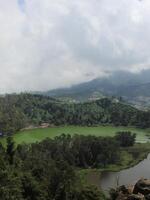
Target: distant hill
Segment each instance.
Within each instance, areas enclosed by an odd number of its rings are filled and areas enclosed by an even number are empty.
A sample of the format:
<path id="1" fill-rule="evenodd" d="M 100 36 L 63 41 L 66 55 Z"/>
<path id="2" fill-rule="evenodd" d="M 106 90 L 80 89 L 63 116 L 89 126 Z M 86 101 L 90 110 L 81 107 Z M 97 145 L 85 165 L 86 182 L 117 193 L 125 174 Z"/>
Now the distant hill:
<path id="1" fill-rule="evenodd" d="M 45 92 L 39 94 L 41 94 L 52 97 L 59 98 L 62 100 L 73 101 L 79 101 L 96 100 L 104 97 L 105 96 L 111 96 L 122 97 L 127 101 L 133 104 L 139 108 L 142 107 L 146 107 L 150 106 L 150 70 L 145 70 L 140 73 L 137 73 L 137 74 L 124 71 L 118 71 L 113 73 L 107 77 L 103 78 L 98 78 L 91 81 L 72 86 L 73 87 L 52 90 Z"/>
<path id="2" fill-rule="evenodd" d="M 109 124 L 117 126 L 134 126 L 142 128 L 150 127 L 150 112 L 142 111 L 135 108 L 115 98 L 102 98 L 99 100 L 84 102 L 77 103 L 73 103 L 63 102 L 53 98 L 45 96 L 39 95 L 34 95 L 26 93 L 22 93 L 17 95 L 18 94 L 5 95 L 4 97 L 0 97 L 0 132 L 4 135 L 8 135 L 12 134 L 25 127 L 38 126 L 59 126 L 70 125 L 91 126 L 104 125 Z"/>

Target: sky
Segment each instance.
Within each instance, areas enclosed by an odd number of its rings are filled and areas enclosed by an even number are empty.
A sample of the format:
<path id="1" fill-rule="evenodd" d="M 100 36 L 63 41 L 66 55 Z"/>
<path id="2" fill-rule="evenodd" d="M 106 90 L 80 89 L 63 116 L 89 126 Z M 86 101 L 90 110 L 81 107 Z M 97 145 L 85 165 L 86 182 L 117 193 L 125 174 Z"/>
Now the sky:
<path id="1" fill-rule="evenodd" d="M 57 0 L 0 0 L 0 93 L 5 93 L 27 91 L 42 91 L 62 87 L 66 87 L 98 77 L 106 76 L 113 71 L 120 70 L 127 70 L 136 73 L 143 69 L 150 69 L 150 0 Z"/>

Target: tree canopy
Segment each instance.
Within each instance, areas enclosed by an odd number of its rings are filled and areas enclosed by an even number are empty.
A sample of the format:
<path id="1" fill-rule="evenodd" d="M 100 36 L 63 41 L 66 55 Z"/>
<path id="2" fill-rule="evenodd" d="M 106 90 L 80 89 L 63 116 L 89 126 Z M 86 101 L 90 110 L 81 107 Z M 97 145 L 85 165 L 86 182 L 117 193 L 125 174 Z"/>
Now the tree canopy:
<path id="1" fill-rule="evenodd" d="M 65 103 L 58 100 L 43 96 L 39 95 L 25 94 L 21 94 L 17 95 L 13 94 L 11 95 L 7 95 L 3 97 L 0 97 L 0 131 L 4 134 L 10 134 L 14 133 L 20 129 L 32 124 L 33 125 L 39 125 L 43 123 L 47 123 L 51 125 L 74 125 L 91 126 L 105 124 L 112 124 L 116 126 L 136 126 L 141 128 L 145 128 L 149 127 L 150 123 L 150 112 L 142 111 L 136 109 L 124 103 L 120 102 L 116 102 L 108 98 L 104 98 L 96 101 L 80 103 Z"/>
<path id="2" fill-rule="evenodd" d="M 75 171 L 76 167 L 84 167 L 93 166 L 92 161 L 95 163 L 95 166 L 111 163 L 117 162 L 119 155 L 116 151 L 112 151 L 116 148 L 115 143 L 111 145 L 109 149 L 105 148 L 102 152 L 102 147 L 108 143 L 110 139 L 106 138 L 98 138 L 97 150 L 92 149 L 93 145 L 96 141 L 94 137 L 73 136 L 72 138 L 68 135 L 63 135 L 60 137 L 58 137 L 53 140 L 47 139 L 40 143 L 29 145 L 23 144 L 18 146 L 14 149 L 14 143 L 12 138 L 8 138 L 6 148 L 0 145 L 0 194 L 1 200 L 71 200 L 104 200 L 105 198 L 102 192 L 95 187 L 83 184 Z M 104 161 L 100 158 L 108 157 Z M 13 154 L 13 160 L 11 159 Z M 116 155 L 117 159 L 114 159 Z M 91 159 L 88 161 L 89 157 Z"/>

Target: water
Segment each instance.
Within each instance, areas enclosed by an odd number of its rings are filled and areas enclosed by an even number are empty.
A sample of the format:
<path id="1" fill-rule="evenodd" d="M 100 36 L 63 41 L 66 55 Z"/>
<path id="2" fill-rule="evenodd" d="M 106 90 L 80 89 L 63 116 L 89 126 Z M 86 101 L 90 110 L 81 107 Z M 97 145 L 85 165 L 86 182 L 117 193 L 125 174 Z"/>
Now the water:
<path id="1" fill-rule="evenodd" d="M 99 182 L 99 187 L 100 187 L 106 192 L 111 188 L 113 188 L 117 186 L 118 185 L 130 185 L 134 184 L 141 178 L 150 178 L 150 153 L 147 158 L 148 159 L 145 159 L 137 165 L 131 168 L 124 170 L 123 170 L 119 172 L 104 172 L 101 174 L 101 178 Z M 96 179 L 96 183 L 97 185 L 97 181 Z"/>

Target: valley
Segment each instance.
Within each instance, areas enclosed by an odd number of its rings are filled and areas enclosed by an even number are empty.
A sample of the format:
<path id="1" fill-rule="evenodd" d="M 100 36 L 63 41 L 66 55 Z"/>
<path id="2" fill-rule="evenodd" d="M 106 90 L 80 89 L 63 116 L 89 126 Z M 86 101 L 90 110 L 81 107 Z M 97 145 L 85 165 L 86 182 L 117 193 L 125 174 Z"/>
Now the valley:
<path id="1" fill-rule="evenodd" d="M 145 0 L 99 0 L 78 0 L 74 1 L 66 0 L 14 0 L 0 0 L 0 99 L 0 200 L 150 200 L 150 60 L 149 56 L 150 48 L 150 0 Z"/>
<path id="2" fill-rule="evenodd" d="M 121 126 L 117 127 L 109 125 L 104 125 L 106 126 L 97 126 L 93 127 L 81 126 L 65 126 L 45 128 L 37 128 L 29 130 L 20 131 L 13 135 L 13 138 L 16 144 L 26 143 L 28 144 L 32 143 L 39 142 L 47 138 L 49 138 L 53 139 L 58 136 L 60 136 L 63 134 L 68 135 L 66 134 L 70 134 L 72 136 L 77 134 L 78 135 L 83 135 L 87 136 L 90 135 L 100 137 L 114 137 L 117 132 L 124 131 L 129 131 L 133 133 L 136 133 L 136 142 L 141 143 L 145 143 L 149 141 L 149 137 L 148 136 L 150 133 L 150 129 L 142 129 L 138 128 Z M 2 138 L 0 141 L 5 144 L 6 138 Z"/>
<path id="3" fill-rule="evenodd" d="M 13 192 L 13 189 L 18 190 L 15 195 L 19 195 L 18 200 L 25 194 L 25 199 L 31 196 L 33 192 L 36 197 L 40 195 L 45 200 L 48 196 L 53 199 L 58 196 L 61 200 L 61 195 L 60 191 L 64 193 L 64 200 L 66 200 L 67 195 L 79 195 L 80 199 L 89 199 L 88 194 L 95 200 L 107 200 L 103 193 L 109 186 L 109 182 L 114 188 L 115 186 L 105 174 L 110 173 L 122 173 L 122 170 L 135 166 L 144 159 L 145 159 L 150 152 L 150 111 L 140 110 L 119 99 L 115 98 L 102 97 L 101 99 L 83 102 L 78 102 L 63 101 L 57 98 L 53 98 L 37 94 L 22 93 L 0 96 L 0 126 L 1 130 L 0 147 L 0 158 L 5 167 L 3 171 L 3 164 L 0 164 L 1 169 L 0 176 L 5 176 L 12 181 L 9 189 L 5 178 L 4 184 L 4 188 L 10 192 Z M 31 194 L 28 192 L 28 181 L 31 184 L 29 188 L 33 190 Z M 17 186 L 14 186 L 15 178 L 18 179 Z M 42 189 L 49 186 L 46 191 Z M 135 177 L 139 177 L 137 173 Z M 104 183 L 108 181 L 108 185 Z M 117 176 L 113 174 L 113 177 Z"/>

